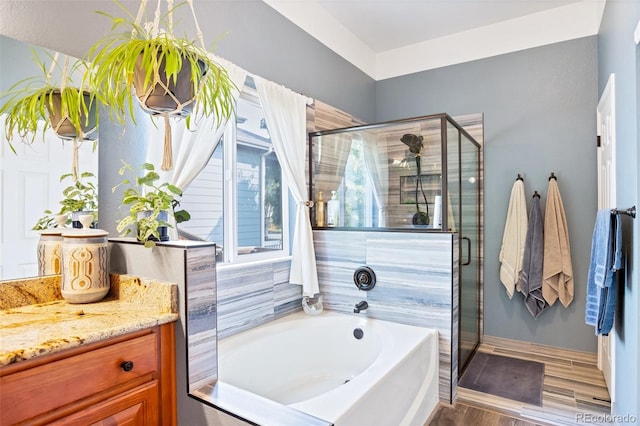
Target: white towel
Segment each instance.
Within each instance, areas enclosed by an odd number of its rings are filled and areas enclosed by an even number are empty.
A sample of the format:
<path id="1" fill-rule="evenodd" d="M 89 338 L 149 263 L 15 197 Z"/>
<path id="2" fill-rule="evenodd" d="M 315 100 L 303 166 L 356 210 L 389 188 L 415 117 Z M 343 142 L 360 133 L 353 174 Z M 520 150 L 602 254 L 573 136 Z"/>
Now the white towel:
<path id="1" fill-rule="evenodd" d="M 574 283 L 567 222 L 563 205 L 556 180 L 552 178 L 549 182 L 544 227 L 544 259 L 542 292 L 545 300 L 552 306 L 558 298 L 566 308 L 572 301 L 574 296 Z"/>
<path id="2" fill-rule="evenodd" d="M 515 289 L 520 290 L 519 285 L 520 275 L 522 271 L 522 264 L 528 224 L 524 184 L 521 179 L 517 179 L 514 183 L 511 192 L 503 236 L 502 245 L 499 256 L 499 261 L 501 262 L 500 273 L 500 279 L 506 289 L 509 298 L 512 298 Z"/>

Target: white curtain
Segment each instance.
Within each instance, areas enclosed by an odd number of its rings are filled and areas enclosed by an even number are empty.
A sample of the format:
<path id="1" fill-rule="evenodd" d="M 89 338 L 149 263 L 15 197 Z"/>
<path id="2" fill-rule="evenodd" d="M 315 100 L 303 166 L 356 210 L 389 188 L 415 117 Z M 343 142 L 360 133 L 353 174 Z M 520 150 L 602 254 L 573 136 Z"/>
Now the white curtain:
<path id="1" fill-rule="evenodd" d="M 328 195 L 332 190 L 337 192 L 344 178 L 346 165 L 350 156 L 353 134 L 346 132 L 322 136 L 318 143 L 317 164 L 314 175 L 314 179 L 316 190 L 322 190 Z"/>
<path id="2" fill-rule="evenodd" d="M 162 180 L 170 183 L 185 190 L 206 165 L 219 142 L 228 121 L 218 122 L 213 114 L 207 117 L 200 115 L 192 118 L 190 129 L 187 128 L 185 120 L 176 120 L 172 122 L 171 127 L 174 158 L 172 170 L 164 172 L 157 168 Z M 155 126 L 149 130 L 150 139 L 147 145 L 147 151 L 146 162 L 158 165 L 162 163 L 162 142 L 164 138 L 164 126 L 162 119 L 158 119 Z M 246 71 L 230 62 L 218 57 L 211 57 L 214 61 L 227 70 L 228 75 L 237 88 L 233 93 L 235 103 L 238 99 L 247 75 Z M 174 218 L 170 217 L 172 228 L 169 228 L 170 240 L 178 240 L 178 233 Z"/>
<path id="3" fill-rule="evenodd" d="M 386 212 L 388 203 L 389 183 L 389 166 L 387 142 L 382 139 L 378 139 L 375 134 L 367 133 L 360 133 L 359 137 L 363 140 L 364 161 L 367 177 L 373 188 L 374 195 L 379 209 L 378 227 L 386 227 Z"/>
<path id="4" fill-rule="evenodd" d="M 282 86 L 259 77 L 254 77 L 256 86 L 263 109 L 268 130 L 277 156 L 293 197 L 296 203 L 296 214 L 292 250 L 292 261 L 290 277 L 290 283 L 302 285 L 303 296 L 313 296 L 319 293 L 319 289 L 312 232 L 310 220 L 310 209 L 307 203 L 305 171 L 306 139 L 306 110 L 307 98 Z"/>

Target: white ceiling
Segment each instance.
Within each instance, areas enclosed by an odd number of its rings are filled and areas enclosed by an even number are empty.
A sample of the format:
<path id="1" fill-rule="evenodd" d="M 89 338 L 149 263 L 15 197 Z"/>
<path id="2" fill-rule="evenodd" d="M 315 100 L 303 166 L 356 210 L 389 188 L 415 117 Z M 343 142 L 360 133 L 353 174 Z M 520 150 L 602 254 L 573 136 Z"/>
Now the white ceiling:
<path id="1" fill-rule="evenodd" d="M 261 0 L 377 81 L 380 80 L 553 43 L 597 34 L 604 6 L 605 0 Z M 0 34 L 69 54 L 81 58 L 98 37 L 109 32 L 108 19 L 96 20 L 96 9 L 118 14 L 119 10 L 112 0 L 0 0 Z M 215 12 L 217 0 L 193 0 L 203 17 Z M 136 10 L 140 0 L 119 0 L 130 10 Z M 206 40 L 214 40 L 218 35 L 213 28 L 203 28 Z M 246 0 L 224 0 L 241 2 Z"/>
<path id="2" fill-rule="evenodd" d="M 598 30 L 605 0 L 263 0 L 294 23 L 374 78 L 382 79 L 494 55 L 595 34 Z"/>
<path id="3" fill-rule="evenodd" d="M 581 0 L 475 0 L 399 0 L 393 1 L 385 0 L 316 0 L 333 17 L 368 46 L 377 53 L 456 33 L 465 31 L 573 3 Z"/>

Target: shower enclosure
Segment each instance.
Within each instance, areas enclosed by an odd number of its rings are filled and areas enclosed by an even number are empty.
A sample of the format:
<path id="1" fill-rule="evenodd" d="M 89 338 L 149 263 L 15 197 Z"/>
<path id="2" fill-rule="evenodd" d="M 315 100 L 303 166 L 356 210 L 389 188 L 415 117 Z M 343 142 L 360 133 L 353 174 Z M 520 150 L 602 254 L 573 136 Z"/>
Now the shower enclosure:
<path id="1" fill-rule="evenodd" d="M 451 233 L 459 240 L 458 277 L 458 375 L 463 369 L 480 342 L 481 282 L 481 202 L 482 190 L 481 145 L 464 127 L 445 113 L 361 126 L 309 133 L 309 183 L 310 199 L 316 202 L 310 219 L 315 230 L 392 231 L 439 233 Z"/>

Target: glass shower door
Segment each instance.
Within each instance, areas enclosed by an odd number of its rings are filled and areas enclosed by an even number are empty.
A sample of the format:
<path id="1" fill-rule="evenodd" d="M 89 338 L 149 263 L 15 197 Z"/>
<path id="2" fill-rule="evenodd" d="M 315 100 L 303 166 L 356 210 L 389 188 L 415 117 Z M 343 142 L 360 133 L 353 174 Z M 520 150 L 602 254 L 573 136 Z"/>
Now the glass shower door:
<path id="1" fill-rule="evenodd" d="M 463 370 L 478 345 L 480 341 L 480 294 L 479 290 L 480 280 L 480 255 L 479 251 L 480 231 L 480 216 L 479 147 L 461 131 L 460 136 L 460 189 L 461 213 L 460 242 L 461 246 L 459 307 L 460 311 L 459 342 L 459 372 Z"/>

